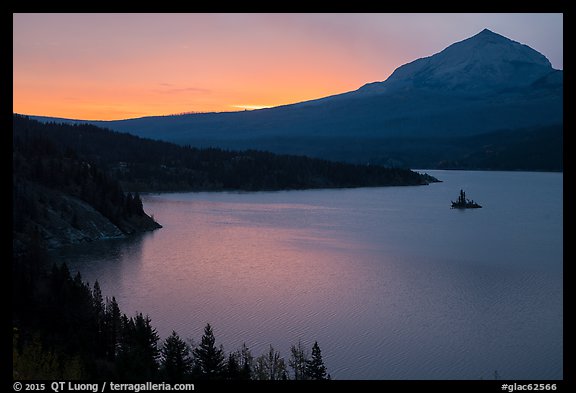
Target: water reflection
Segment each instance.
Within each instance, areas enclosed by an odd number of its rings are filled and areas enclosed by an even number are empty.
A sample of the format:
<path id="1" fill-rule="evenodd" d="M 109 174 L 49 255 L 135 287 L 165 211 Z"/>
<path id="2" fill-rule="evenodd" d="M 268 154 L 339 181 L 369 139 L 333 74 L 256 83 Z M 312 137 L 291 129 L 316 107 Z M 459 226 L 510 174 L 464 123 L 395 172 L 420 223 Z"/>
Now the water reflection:
<path id="1" fill-rule="evenodd" d="M 226 193 L 168 194 L 146 196 L 144 208 L 161 222 L 164 228 L 138 238 L 94 244 L 62 256 L 89 281 L 100 278 L 104 295 L 115 295 L 123 311 L 129 314 L 139 311 L 149 313 L 162 338 L 175 330 L 183 337 L 198 340 L 207 321 L 213 325 L 218 343 L 233 352 L 245 342 L 257 356 L 273 344 L 287 360 L 290 346 L 300 340 L 308 347 L 318 339 L 331 375 L 341 379 L 465 379 L 491 378 L 494 369 L 507 379 L 562 379 L 562 177 L 551 174 L 449 172 L 434 175 L 445 183 L 419 187 L 242 194 Z M 457 212 L 448 207 L 454 195 L 462 186 L 486 207 L 473 211 Z"/>
<path id="2" fill-rule="evenodd" d="M 99 282 L 104 294 L 110 294 L 110 297 L 121 292 L 127 277 L 137 276 L 142 265 L 143 246 L 146 240 L 154 236 L 154 231 L 118 239 L 109 239 L 76 245 L 67 245 L 51 253 L 53 261 L 57 263 L 66 263 L 73 275 L 80 272 L 84 280 L 92 283 L 100 278 Z"/>

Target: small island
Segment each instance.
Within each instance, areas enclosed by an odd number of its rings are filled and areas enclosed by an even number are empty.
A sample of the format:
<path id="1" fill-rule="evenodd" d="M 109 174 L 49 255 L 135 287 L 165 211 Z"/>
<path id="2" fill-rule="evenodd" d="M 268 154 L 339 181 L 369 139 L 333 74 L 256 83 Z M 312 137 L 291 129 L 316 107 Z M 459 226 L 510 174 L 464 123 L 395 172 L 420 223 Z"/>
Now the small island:
<path id="1" fill-rule="evenodd" d="M 483 207 L 472 200 L 467 199 L 465 193 L 461 188 L 460 193 L 460 194 L 457 200 L 455 201 L 451 201 L 452 205 L 451 207 L 454 208 L 462 209 L 475 208 L 479 208 Z"/>

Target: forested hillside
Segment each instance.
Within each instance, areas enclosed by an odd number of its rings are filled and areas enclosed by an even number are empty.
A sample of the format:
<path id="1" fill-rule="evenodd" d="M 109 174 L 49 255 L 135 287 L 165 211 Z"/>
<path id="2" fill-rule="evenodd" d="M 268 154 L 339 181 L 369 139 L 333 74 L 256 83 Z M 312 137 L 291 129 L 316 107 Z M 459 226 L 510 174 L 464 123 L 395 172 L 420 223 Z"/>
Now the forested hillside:
<path id="1" fill-rule="evenodd" d="M 279 155 L 255 150 L 241 151 L 231 151 L 211 148 L 203 149 L 140 138 L 127 134 L 115 132 L 86 124 L 75 125 L 55 123 L 41 123 L 23 116 L 14 115 L 14 136 L 24 133 L 30 137 L 41 137 L 58 145 L 64 151 L 75 151 L 79 157 L 98 166 L 120 182 L 127 191 L 197 191 L 244 190 L 248 191 L 294 189 L 417 185 L 427 184 L 437 179 L 405 169 L 348 164 L 292 155 Z"/>
<path id="2" fill-rule="evenodd" d="M 55 247 L 65 244 L 114 237 L 156 229 L 161 226 L 144 212 L 139 194 L 125 193 L 119 182 L 93 164 L 79 157 L 73 149 L 61 146 L 54 140 L 45 136 L 38 132 L 30 131 L 15 118 L 13 137 L 13 166 L 12 189 L 13 213 L 13 251 L 18 253 L 27 248 L 32 238 L 43 242 L 46 247 Z"/>

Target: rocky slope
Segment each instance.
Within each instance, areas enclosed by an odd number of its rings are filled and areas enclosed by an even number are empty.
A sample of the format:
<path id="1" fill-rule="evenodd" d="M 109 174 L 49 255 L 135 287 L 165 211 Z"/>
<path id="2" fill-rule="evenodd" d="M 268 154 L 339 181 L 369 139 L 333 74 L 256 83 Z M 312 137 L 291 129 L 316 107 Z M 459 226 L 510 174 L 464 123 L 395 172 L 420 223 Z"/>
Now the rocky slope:
<path id="1" fill-rule="evenodd" d="M 162 227 L 144 212 L 140 195 L 124 192 L 117 181 L 95 166 L 78 157 L 73 150 L 63 148 L 29 129 L 26 124 L 15 119 L 13 124 L 12 185 L 12 203 L 13 251 L 17 254 L 37 245 L 53 248 L 64 245 L 124 236 L 139 232 L 152 230 Z"/>

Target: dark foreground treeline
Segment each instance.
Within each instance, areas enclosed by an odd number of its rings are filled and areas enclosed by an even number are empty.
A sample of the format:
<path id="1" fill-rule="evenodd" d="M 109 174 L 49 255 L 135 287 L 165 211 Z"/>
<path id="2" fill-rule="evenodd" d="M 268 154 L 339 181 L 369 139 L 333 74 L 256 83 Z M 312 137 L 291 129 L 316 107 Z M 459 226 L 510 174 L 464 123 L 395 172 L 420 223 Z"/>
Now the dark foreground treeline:
<path id="1" fill-rule="evenodd" d="M 246 345 L 233 352 L 225 353 L 223 346 L 217 346 L 212 328 L 208 323 L 198 344 L 188 343 L 174 332 L 162 342 L 149 317 L 139 313 L 132 317 L 122 313 L 115 298 L 103 298 L 98 281 L 91 286 L 83 282 L 80 273 L 72 277 L 66 266 L 53 265 L 51 270 L 46 271 L 47 256 L 40 240 L 31 245 L 28 253 L 13 258 L 13 378 L 18 380 L 33 379 L 61 380 L 66 379 L 139 380 L 181 380 L 186 379 L 209 380 L 239 380 L 328 379 L 327 373 L 318 344 L 314 342 L 310 354 L 300 343 L 292 346 L 289 361 L 285 360 L 271 345 L 266 353 L 255 357 Z"/>
<path id="2" fill-rule="evenodd" d="M 407 169 L 350 164 L 292 155 L 279 155 L 255 150 L 231 151 L 214 148 L 201 149 L 141 138 L 129 134 L 116 132 L 87 124 L 42 123 L 21 115 L 13 114 L 13 134 L 15 140 L 27 141 L 32 138 L 48 140 L 63 151 L 73 152 L 79 157 L 97 166 L 122 183 L 125 190 L 145 192 L 243 190 L 247 191 L 326 188 L 415 185 L 427 184 L 436 180 L 430 176 L 417 173 Z"/>

